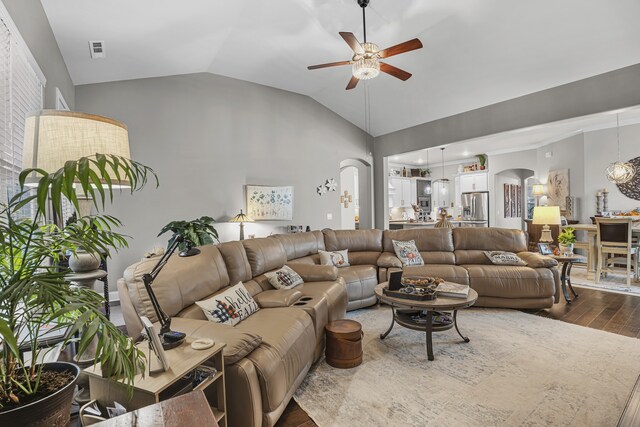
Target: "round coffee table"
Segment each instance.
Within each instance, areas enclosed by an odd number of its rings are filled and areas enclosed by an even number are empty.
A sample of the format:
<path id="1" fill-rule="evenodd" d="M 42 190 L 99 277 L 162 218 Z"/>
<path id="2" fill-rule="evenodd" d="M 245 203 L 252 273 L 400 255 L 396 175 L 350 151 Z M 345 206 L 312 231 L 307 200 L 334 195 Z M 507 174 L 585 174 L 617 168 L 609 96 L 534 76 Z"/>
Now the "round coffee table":
<path id="1" fill-rule="evenodd" d="M 476 302 L 478 295 L 476 291 L 470 288 L 468 298 L 439 297 L 433 300 L 423 301 L 418 301 L 393 297 L 384 294 L 383 289 L 388 287 L 388 282 L 384 282 L 375 287 L 375 292 L 380 301 L 384 302 L 392 307 L 392 320 L 391 324 L 386 332 L 380 335 L 380 339 L 384 339 L 391 331 L 396 321 L 399 325 L 413 330 L 424 331 L 426 335 L 426 344 L 428 360 L 433 361 L 434 359 L 432 341 L 432 333 L 447 330 L 454 327 L 464 342 L 470 342 L 469 338 L 462 335 L 458 327 L 457 320 L 457 311 L 460 309 L 470 307 Z M 450 321 L 438 322 L 440 324 L 433 325 L 433 314 L 440 311 L 453 311 L 453 317 Z"/>

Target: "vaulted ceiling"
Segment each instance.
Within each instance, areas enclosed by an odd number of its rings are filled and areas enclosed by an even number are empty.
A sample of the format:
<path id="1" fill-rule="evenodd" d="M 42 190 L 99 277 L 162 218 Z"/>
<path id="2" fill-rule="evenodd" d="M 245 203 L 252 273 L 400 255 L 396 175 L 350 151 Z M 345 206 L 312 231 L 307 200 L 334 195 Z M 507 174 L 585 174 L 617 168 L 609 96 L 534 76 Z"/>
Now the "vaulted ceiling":
<path id="1" fill-rule="evenodd" d="M 362 41 L 362 12 L 354 0 L 41 0 L 75 85 L 121 80 L 200 72 L 209 72 L 266 85 L 310 96 L 346 119 L 376 136 L 620 68 L 640 62 L 640 0 L 372 0 L 367 12 L 367 37 L 382 48 L 416 37 L 422 40 L 425 48 L 388 59 L 389 63 L 414 74 L 406 83 L 384 74 L 350 91 L 344 89 L 350 77 L 350 67 L 307 71 L 306 65 L 350 59 L 351 51 L 338 34 L 339 30 L 352 32 Z M 104 40 L 108 57 L 96 61 L 89 58 L 89 40 Z M 370 121 L 365 118 L 366 91 L 369 95 Z"/>

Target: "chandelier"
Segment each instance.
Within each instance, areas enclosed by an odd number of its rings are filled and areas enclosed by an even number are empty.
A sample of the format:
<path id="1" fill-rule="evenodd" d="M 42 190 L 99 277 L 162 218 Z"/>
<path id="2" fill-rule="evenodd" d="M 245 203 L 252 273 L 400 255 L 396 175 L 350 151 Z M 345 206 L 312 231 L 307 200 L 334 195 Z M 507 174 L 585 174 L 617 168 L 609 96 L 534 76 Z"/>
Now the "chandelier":
<path id="1" fill-rule="evenodd" d="M 611 182 L 617 184 L 623 184 L 631 180 L 634 176 L 636 172 L 634 165 L 628 162 L 624 162 L 620 161 L 620 152 L 619 129 L 619 113 L 617 116 L 617 141 L 618 157 L 618 161 L 612 163 L 607 167 L 605 171 L 607 179 Z"/>

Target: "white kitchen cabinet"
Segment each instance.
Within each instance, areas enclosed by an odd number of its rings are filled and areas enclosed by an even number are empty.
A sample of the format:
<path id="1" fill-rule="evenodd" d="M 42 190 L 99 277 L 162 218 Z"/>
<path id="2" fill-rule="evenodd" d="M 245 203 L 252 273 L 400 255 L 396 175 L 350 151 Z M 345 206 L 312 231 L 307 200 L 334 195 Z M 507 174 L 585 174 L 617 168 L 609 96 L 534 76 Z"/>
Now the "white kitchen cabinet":
<path id="1" fill-rule="evenodd" d="M 459 175 L 460 193 L 472 192 L 483 191 L 488 191 L 488 176 L 486 172 L 479 172 L 477 173 L 468 173 Z"/>
<path id="2" fill-rule="evenodd" d="M 389 188 L 389 197 L 390 207 L 396 208 L 401 207 L 409 207 L 413 204 L 417 203 L 417 184 L 414 179 L 399 177 L 389 177 L 389 182 L 393 188 Z"/>

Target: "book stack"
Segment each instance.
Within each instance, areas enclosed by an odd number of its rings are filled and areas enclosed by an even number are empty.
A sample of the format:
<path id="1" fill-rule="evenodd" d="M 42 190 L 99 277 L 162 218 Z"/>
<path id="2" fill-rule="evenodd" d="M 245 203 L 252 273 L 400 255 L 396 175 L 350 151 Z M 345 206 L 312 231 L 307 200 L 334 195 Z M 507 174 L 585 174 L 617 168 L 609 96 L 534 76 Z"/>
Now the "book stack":
<path id="1" fill-rule="evenodd" d="M 466 285 L 448 282 L 444 282 L 439 284 L 436 289 L 436 292 L 439 297 L 446 297 L 459 298 L 463 299 L 468 298 L 470 286 Z"/>

